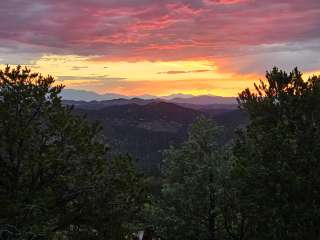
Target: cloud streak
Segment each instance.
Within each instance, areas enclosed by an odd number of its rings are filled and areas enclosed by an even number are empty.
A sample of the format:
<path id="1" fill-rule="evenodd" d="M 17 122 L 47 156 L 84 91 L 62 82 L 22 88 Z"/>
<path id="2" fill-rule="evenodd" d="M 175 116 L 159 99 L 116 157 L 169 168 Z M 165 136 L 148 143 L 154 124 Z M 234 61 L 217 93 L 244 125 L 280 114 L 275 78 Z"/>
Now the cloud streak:
<path id="1" fill-rule="evenodd" d="M 181 74 L 196 73 L 202 73 L 211 71 L 213 70 L 205 69 L 199 70 L 201 69 L 197 70 L 185 71 L 178 70 L 174 70 L 163 72 L 158 72 L 158 74 Z"/>
<path id="2" fill-rule="evenodd" d="M 58 79 L 56 80 L 63 81 L 81 80 L 87 80 L 87 81 L 91 80 L 106 81 L 119 81 L 127 79 L 125 78 L 114 77 L 100 76 L 57 76 Z"/>
<path id="3" fill-rule="evenodd" d="M 162 1 L 148 0 L 120 0 L 114 1 L 97 0 L 93 1 L 85 0 L 36 0 L 32 1 L 21 0 L 3 2 L 0 12 L 0 41 L 4 46 L 8 41 L 16 45 L 27 44 L 34 47 L 33 52 L 63 54 L 92 55 L 107 59 L 135 60 L 139 59 L 150 60 L 173 60 L 191 58 L 211 58 L 239 54 L 239 49 L 243 50 L 248 47 L 264 44 L 286 43 L 312 40 L 320 38 L 320 1 L 316 0 L 202 0 L 178 0 L 174 1 L 166 0 Z M 21 5 L 25 7 L 24 11 L 20 11 Z"/>

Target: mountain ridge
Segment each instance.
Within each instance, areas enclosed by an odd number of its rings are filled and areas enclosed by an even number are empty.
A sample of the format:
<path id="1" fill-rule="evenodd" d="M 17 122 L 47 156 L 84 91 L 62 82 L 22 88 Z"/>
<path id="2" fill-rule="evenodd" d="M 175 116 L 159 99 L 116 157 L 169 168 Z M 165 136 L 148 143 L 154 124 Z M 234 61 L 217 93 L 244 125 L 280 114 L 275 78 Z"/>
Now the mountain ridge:
<path id="1" fill-rule="evenodd" d="M 205 95 L 195 96 L 188 94 L 174 94 L 167 96 L 163 96 L 159 97 L 150 95 L 134 96 L 128 96 L 110 93 L 100 94 L 93 92 L 82 90 L 64 89 L 61 93 L 62 99 L 67 102 L 74 101 L 79 101 L 83 102 L 92 103 L 100 102 L 109 105 L 113 104 L 115 105 L 119 105 L 131 103 L 135 103 L 142 104 L 150 102 L 158 102 L 160 101 L 165 102 L 169 102 L 181 105 L 186 104 L 203 106 L 206 105 L 220 104 L 230 105 L 236 104 L 236 98 L 232 97 L 226 97 L 210 95 Z M 192 108 L 196 108 L 195 106 Z"/>

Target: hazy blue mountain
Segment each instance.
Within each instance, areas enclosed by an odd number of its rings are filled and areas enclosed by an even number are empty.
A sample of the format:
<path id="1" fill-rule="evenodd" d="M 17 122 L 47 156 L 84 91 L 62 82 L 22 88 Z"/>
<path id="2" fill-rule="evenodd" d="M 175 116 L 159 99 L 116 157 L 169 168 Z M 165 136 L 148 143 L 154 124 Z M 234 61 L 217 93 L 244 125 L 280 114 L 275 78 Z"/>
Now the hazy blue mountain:
<path id="1" fill-rule="evenodd" d="M 100 95 L 94 92 L 92 92 L 81 90 L 67 89 L 63 89 L 61 93 L 61 95 L 62 99 L 66 100 L 83 101 L 90 101 L 98 99 L 100 96 Z"/>
<path id="2" fill-rule="evenodd" d="M 68 89 L 63 89 L 61 93 L 62 99 L 66 100 L 83 101 L 99 101 L 117 99 L 121 98 L 124 99 L 129 99 L 130 97 L 118 94 L 110 93 L 103 94 L 99 94 L 95 92 L 82 90 Z"/>
<path id="3" fill-rule="evenodd" d="M 236 98 L 232 97 L 225 97 L 209 95 L 204 95 L 202 96 L 195 96 L 188 98 L 175 98 L 170 100 L 170 102 L 177 103 L 189 104 L 200 105 L 220 104 L 236 104 Z"/>
<path id="4" fill-rule="evenodd" d="M 232 97 L 224 97 L 211 95 L 195 96 L 188 94 L 173 94 L 168 96 L 158 97 L 150 95 L 132 96 L 128 96 L 117 94 L 112 93 L 100 94 L 93 92 L 82 90 L 68 89 L 64 89 L 61 94 L 63 100 L 82 101 L 90 102 L 91 101 L 108 101 L 112 100 L 112 102 L 106 103 L 103 103 L 109 105 L 123 105 L 124 100 L 127 100 L 135 104 L 138 98 L 141 103 L 144 100 L 153 100 L 158 102 L 160 98 L 162 102 L 163 101 L 174 103 L 181 105 L 185 105 L 187 107 L 197 109 L 197 105 L 206 106 L 207 109 L 216 108 L 214 105 L 219 104 L 226 104 L 231 105 L 236 104 L 236 99 Z M 120 101 L 113 101 L 118 100 Z"/>
<path id="5" fill-rule="evenodd" d="M 170 100 L 177 98 L 185 99 L 186 98 L 191 98 L 195 96 L 190 94 L 186 94 L 176 93 L 178 94 L 173 94 L 166 96 L 162 96 L 160 97 L 161 99 Z"/>

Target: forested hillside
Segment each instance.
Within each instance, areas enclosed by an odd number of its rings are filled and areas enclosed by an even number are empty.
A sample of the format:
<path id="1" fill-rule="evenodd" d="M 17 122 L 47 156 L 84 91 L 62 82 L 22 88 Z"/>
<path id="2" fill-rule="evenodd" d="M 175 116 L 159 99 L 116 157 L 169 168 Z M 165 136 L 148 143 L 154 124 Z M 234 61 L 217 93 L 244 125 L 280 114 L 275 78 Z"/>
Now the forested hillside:
<path id="1" fill-rule="evenodd" d="M 68 104 L 72 103 L 75 107 L 74 112 L 80 115 L 87 116 L 88 120 L 100 122 L 103 128 L 103 132 L 106 137 L 106 141 L 111 145 L 112 152 L 117 153 L 121 152 L 130 154 L 138 160 L 138 165 L 147 171 L 157 172 L 159 169 L 164 150 L 172 146 L 178 146 L 187 139 L 188 130 L 198 117 L 202 116 L 206 116 L 214 120 L 224 128 L 219 140 L 220 144 L 224 144 L 232 139 L 235 129 L 242 126 L 247 123 L 246 114 L 237 110 L 231 109 L 221 104 L 219 108 L 213 109 L 206 109 L 196 110 L 170 103 L 160 101 L 131 99 L 131 100 L 122 100 L 115 100 L 100 102 L 65 102 Z"/>

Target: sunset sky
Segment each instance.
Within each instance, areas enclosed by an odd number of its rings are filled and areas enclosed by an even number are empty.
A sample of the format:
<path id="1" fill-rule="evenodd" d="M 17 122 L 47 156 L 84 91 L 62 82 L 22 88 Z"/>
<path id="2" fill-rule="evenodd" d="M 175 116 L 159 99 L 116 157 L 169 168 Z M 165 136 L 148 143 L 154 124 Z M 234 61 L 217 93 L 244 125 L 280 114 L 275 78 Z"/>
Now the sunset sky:
<path id="1" fill-rule="evenodd" d="M 9 0 L 0 2 L 0 64 L 20 64 L 30 66 L 34 71 L 53 75 L 59 83 L 65 84 L 67 88 L 81 89 L 103 93 L 109 92 L 130 95 L 148 94 L 161 96 L 175 93 L 202 94 L 209 94 L 225 96 L 235 96 L 241 90 L 264 76 L 265 71 L 276 65 L 288 71 L 297 66 L 307 75 L 320 73 L 320 0 Z"/>

